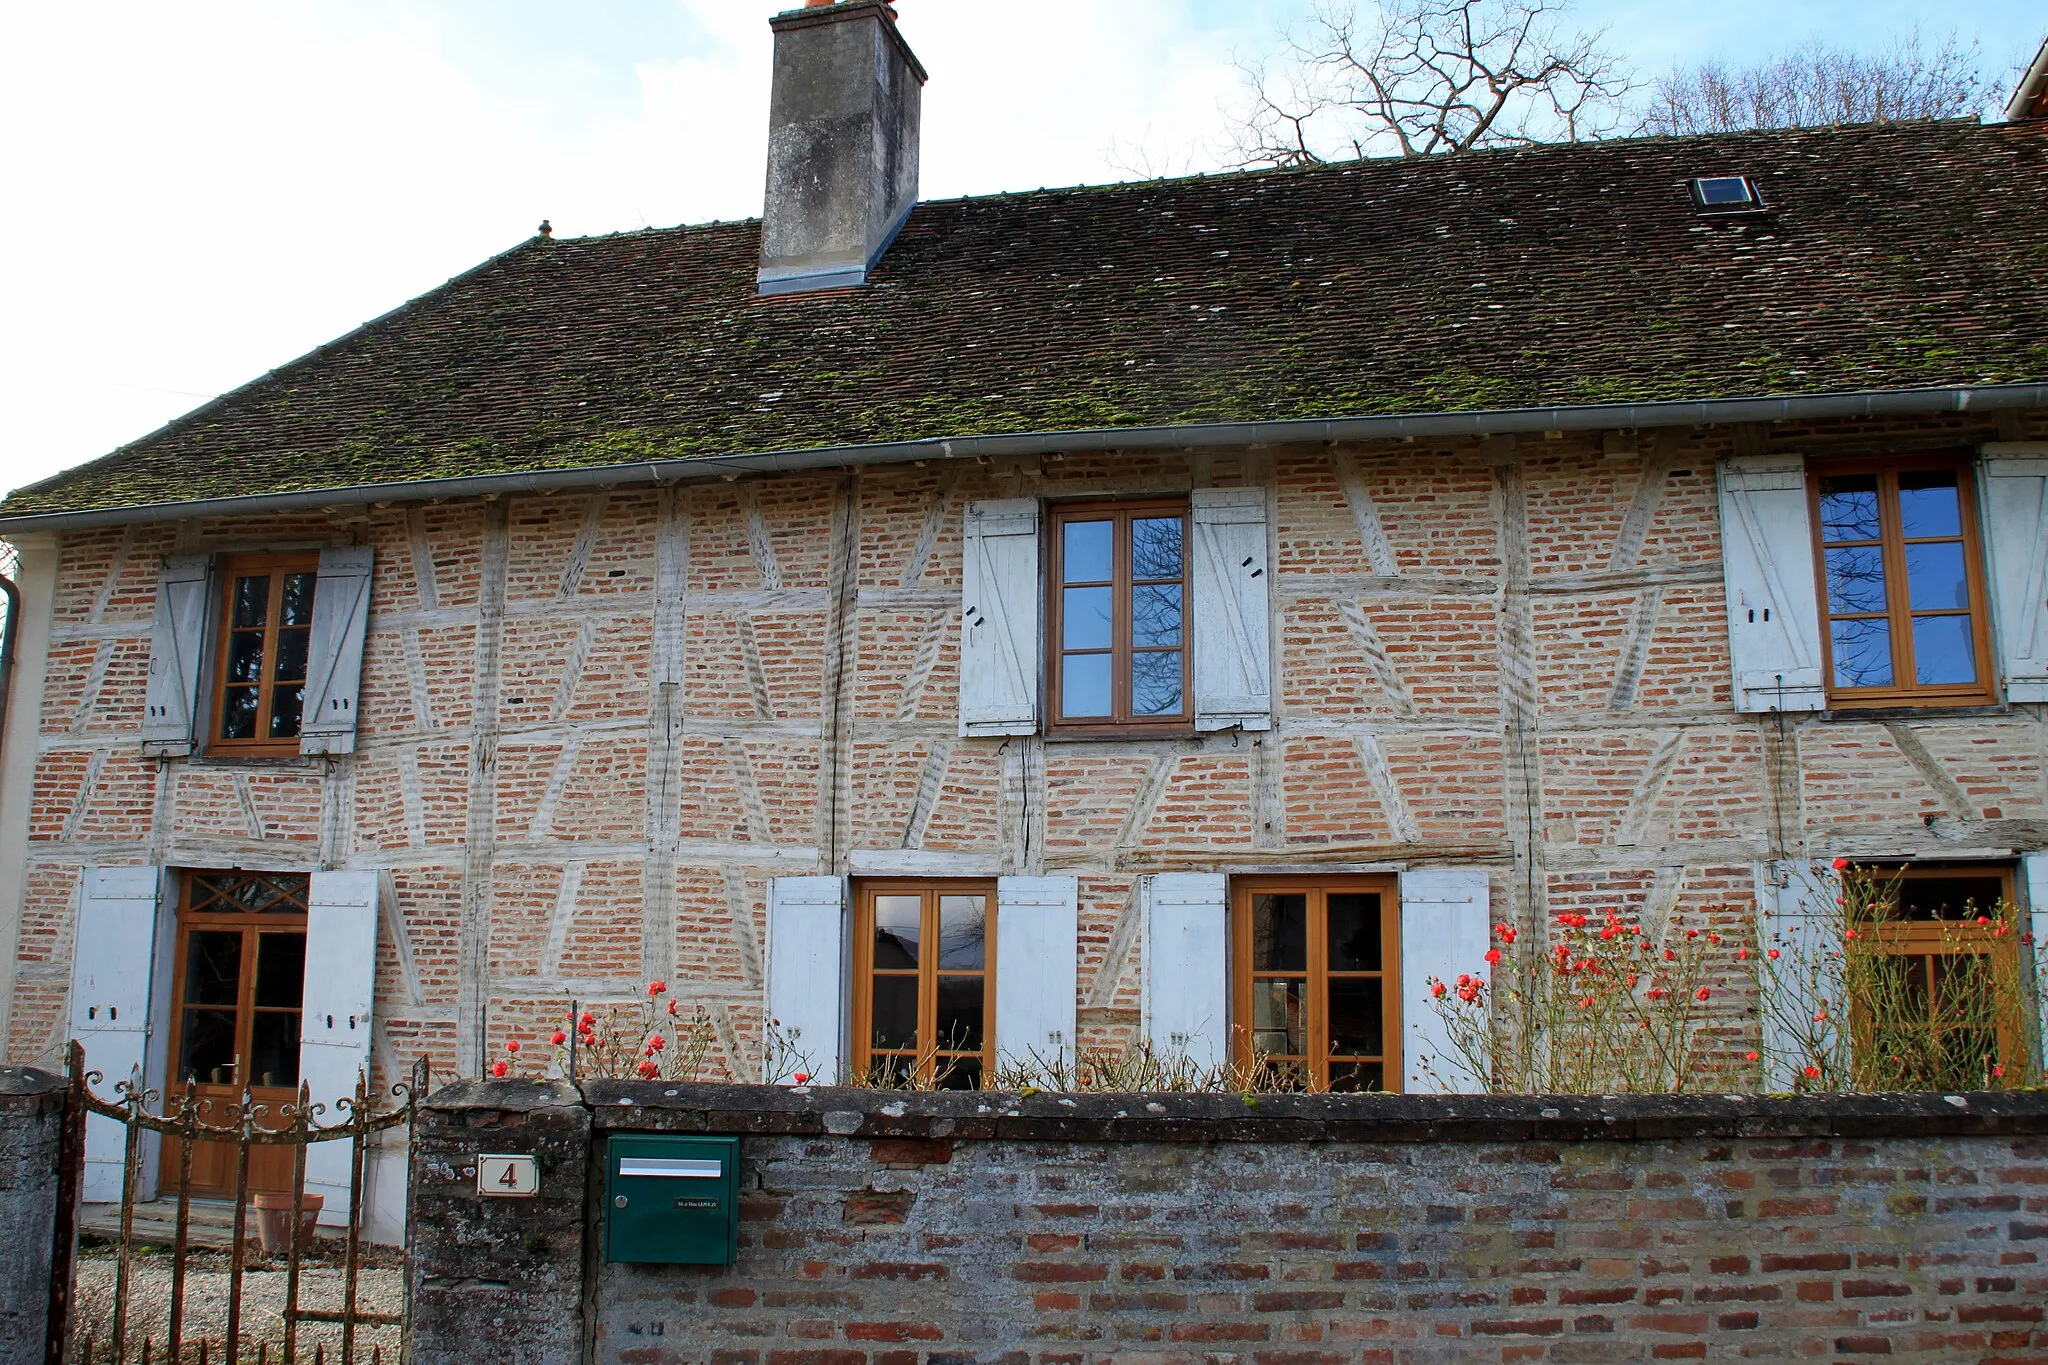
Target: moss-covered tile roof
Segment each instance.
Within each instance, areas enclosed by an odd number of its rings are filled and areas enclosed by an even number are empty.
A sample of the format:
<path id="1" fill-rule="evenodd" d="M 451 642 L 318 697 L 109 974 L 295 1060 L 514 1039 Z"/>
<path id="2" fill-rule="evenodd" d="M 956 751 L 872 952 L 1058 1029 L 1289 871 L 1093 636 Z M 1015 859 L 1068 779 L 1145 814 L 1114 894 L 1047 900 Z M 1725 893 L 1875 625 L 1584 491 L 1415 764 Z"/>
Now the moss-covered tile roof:
<path id="1" fill-rule="evenodd" d="M 2048 125 L 1944 122 L 1561 146 L 922 203 L 863 289 L 766 300 L 754 296 L 759 224 L 751 221 L 522 244 L 395 312 L 101 459 L 14 493 L 0 516 L 664 459 L 1011 432 L 2048 381 Z M 1769 213 L 1709 219 L 1691 210 L 1689 179 L 1747 173 L 1762 187 Z"/>

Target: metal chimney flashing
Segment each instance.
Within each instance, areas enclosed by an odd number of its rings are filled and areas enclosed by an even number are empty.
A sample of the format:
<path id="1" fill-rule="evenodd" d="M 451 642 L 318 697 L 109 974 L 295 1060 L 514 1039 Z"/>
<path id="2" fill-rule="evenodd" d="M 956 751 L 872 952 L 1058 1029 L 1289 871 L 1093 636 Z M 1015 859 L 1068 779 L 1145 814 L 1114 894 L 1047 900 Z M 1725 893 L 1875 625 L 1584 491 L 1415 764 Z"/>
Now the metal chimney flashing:
<path id="1" fill-rule="evenodd" d="M 801 267 L 778 270 L 762 267 L 757 270 L 757 294 L 762 297 L 860 287 L 866 283 L 867 277 L 898 235 L 915 207 L 914 203 L 906 205 L 867 260 L 858 266 L 835 267 L 823 270 Z"/>

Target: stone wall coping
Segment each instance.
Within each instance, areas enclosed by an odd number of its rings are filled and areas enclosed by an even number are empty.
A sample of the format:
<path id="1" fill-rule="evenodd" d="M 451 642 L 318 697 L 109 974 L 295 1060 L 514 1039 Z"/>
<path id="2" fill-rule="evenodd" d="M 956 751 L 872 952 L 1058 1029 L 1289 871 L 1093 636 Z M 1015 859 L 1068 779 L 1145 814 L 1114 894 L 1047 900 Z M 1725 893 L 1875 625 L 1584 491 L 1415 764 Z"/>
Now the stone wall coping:
<path id="1" fill-rule="evenodd" d="M 526 1113 L 544 1109 L 582 1106 L 585 1100 L 576 1085 L 563 1080 L 509 1079 L 466 1079 L 453 1082 L 435 1091 L 421 1102 L 425 1109 L 454 1113 L 485 1111 Z"/>
<path id="2" fill-rule="evenodd" d="M 1116 1094 L 1024 1095 L 989 1092 L 904 1092 L 843 1088 L 586 1080 L 579 1089 L 598 1131 L 803 1135 L 885 1138 L 1107 1142 L 1186 1141 L 1397 1143 L 1640 1140 L 1725 1137 L 1842 1138 L 2048 1135 L 2048 1090 L 1931 1094 L 1774 1096 L 1754 1095 L 1601 1096 Z M 521 1110 L 579 1103 L 578 1088 L 561 1081 L 472 1080 L 454 1083 L 425 1101 L 430 1110 Z"/>
<path id="3" fill-rule="evenodd" d="M 67 1089 L 68 1083 L 65 1077 L 33 1067 L 0 1067 L 0 1097 L 60 1095 Z"/>

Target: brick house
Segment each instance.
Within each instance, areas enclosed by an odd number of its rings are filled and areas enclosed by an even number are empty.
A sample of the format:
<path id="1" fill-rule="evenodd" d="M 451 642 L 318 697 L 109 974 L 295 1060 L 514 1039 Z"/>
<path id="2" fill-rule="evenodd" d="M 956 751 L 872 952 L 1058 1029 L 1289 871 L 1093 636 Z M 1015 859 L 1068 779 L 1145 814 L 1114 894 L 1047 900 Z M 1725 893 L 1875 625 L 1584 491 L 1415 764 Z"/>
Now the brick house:
<path id="1" fill-rule="evenodd" d="M 710 1013 L 717 1073 L 759 1077 L 768 1019 L 797 1036 L 812 1069 L 941 1068 L 963 1084 L 1014 1057 L 1143 1039 L 1210 1063 L 1252 1038 L 1338 1088 L 1458 1087 L 1422 983 L 1479 966 L 1490 924 L 1611 906 L 1658 926 L 1797 914 L 1811 858 L 1909 865 L 1926 898 L 2004 896 L 2048 915 L 2048 121 L 1950 122 L 1602 143 L 917 203 L 918 65 L 880 0 L 844 0 L 780 16 L 765 220 L 526 243 L 107 457 L 10 496 L 0 530 L 20 551 L 23 616 L 0 769 L 0 1025 L 9 1062 L 49 1062 L 76 1035 L 107 1074 L 331 1096 L 421 1056 L 468 1074 L 575 1000 L 631 999 L 653 977 Z M 1730 1052 L 1755 1033 L 1740 989 L 1724 995 Z M 95 1136 L 88 1198 L 118 1171 Z"/>

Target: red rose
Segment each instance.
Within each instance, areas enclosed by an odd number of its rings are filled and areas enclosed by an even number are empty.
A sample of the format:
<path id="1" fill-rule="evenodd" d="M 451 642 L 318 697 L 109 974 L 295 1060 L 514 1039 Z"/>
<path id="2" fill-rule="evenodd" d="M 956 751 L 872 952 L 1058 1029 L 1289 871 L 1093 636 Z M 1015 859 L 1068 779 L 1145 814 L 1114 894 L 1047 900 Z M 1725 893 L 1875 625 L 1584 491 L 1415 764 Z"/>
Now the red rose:
<path id="1" fill-rule="evenodd" d="M 490 1069 L 491 1073 L 494 1077 L 503 1078 L 508 1074 L 509 1067 L 505 1061 L 501 1060 L 493 1063 Z"/>
<path id="2" fill-rule="evenodd" d="M 520 1049 L 521 1046 L 518 1040 L 512 1039 L 506 1042 L 505 1047 L 507 1052 L 516 1054 Z"/>
<path id="3" fill-rule="evenodd" d="M 1817 1079 L 1821 1074 L 1820 1069 L 1816 1066 L 1812 1065 L 1808 1065 L 1803 1072 L 1808 1079 Z"/>
<path id="4" fill-rule="evenodd" d="M 638 1068 L 638 1074 L 643 1079 L 655 1079 L 659 1074 L 659 1066 L 652 1061 L 643 1061 Z"/>
<path id="5" fill-rule="evenodd" d="M 1753 1062 L 1760 1060 L 1760 1055 L 1758 1051 L 1754 1050 L 1749 1050 L 1745 1055 L 1746 1060 Z"/>
<path id="6" fill-rule="evenodd" d="M 1780 949 L 1772 948 L 1767 951 L 1767 957 L 1774 961 L 1779 959 L 1780 955 Z"/>
<path id="7" fill-rule="evenodd" d="M 658 979 L 650 982 L 648 988 L 649 996 L 657 996 L 666 992 L 667 988 L 665 980 Z"/>
<path id="8" fill-rule="evenodd" d="M 561 1046 L 567 1042 L 567 1034 L 561 1030 L 557 1030 L 552 1033 L 550 1040 L 551 1044 L 557 1046 Z"/>
<path id="9" fill-rule="evenodd" d="M 1502 960 L 1502 954 L 1499 948 L 1490 948 L 1484 956 L 1484 960 L 1490 964 L 1488 965 L 1498 966 Z"/>
<path id="10" fill-rule="evenodd" d="M 793 1079 L 799 1085 L 805 1084 L 809 1082 L 810 1078 L 809 1073 L 799 1072 L 794 1074 Z"/>
<path id="11" fill-rule="evenodd" d="M 1710 998 L 1711 992 L 1708 987 L 1702 986 L 1695 993 L 1695 998 L 1700 1001 L 1705 1001 Z"/>
<path id="12" fill-rule="evenodd" d="M 1845 858 L 1837 858 L 1832 861 L 1832 866 L 1835 871 L 1841 871 L 1848 870 L 1851 865 L 1849 860 Z"/>

